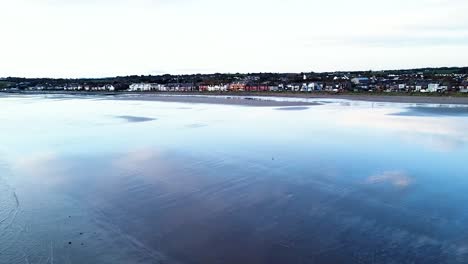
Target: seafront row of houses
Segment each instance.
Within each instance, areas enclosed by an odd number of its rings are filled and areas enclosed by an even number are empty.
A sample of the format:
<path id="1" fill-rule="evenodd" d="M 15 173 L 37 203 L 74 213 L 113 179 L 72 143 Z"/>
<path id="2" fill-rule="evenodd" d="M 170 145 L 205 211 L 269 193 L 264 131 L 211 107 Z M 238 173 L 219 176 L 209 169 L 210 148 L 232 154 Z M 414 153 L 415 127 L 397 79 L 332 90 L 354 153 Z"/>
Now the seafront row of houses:
<path id="1" fill-rule="evenodd" d="M 456 86 L 445 85 L 440 83 L 429 83 L 431 82 L 409 84 L 405 83 L 389 84 L 371 83 L 368 78 L 352 78 L 349 83 L 345 82 L 331 83 L 309 82 L 271 85 L 265 84 L 255 84 L 242 82 L 238 82 L 227 84 L 210 84 L 178 83 L 159 84 L 157 83 L 132 83 L 126 90 L 130 92 L 230 92 L 280 92 L 284 91 L 297 92 L 303 92 L 326 91 L 331 92 L 354 91 L 366 91 L 371 92 L 375 91 L 382 92 L 411 92 L 432 93 L 450 91 L 456 91 L 464 93 L 468 93 L 468 83 L 461 84 Z M 53 90 L 76 91 L 107 91 L 112 92 L 117 90 L 114 85 L 109 84 L 100 86 L 82 85 L 72 85 L 60 87 L 54 87 Z M 38 86 L 26 89 L 29 90 L 52 90 L 49 88 Z"/>
<path id="2" fill-rule="evenodd" d="M 251 84 L 243 82 L 234 82 L 236 83 L 224 84 L 216 84 L 212 85 L 202 84 L 197 85 L 190 83 L 164 84 L 148 83 L 136 83 L 130 85 L 128 91 L 138 92 L 139 91 L 159 91 L 163 92 L 174 91 L 189 91 L 212 92 L 224 92 L 231 91 L 238 92 L 242 91 L 253 92 L 263 92 L 272 91 L 270 92 L 287 91 L 310 92 L 315 91 L 326 90 L 323 86 L 315 82 L 298 84 L 281 84 L 277 85 L 257 84 Z M 336 90 L 343 89 L 342 85 L 332 86 L 331 90 Z"/>
<path id="3" fill-rule="evenodd" d="M 212 92 L 226 92 L 231 91 L 236 92 L 240 91 L 253 92 L 278 92 L 282 91 L 303 92 L 325 91 L 332 92 L 339 92 L 347 90 L 352 91 L 356 91 L 403 92 L 413 92 L 430 93 L 452 91 L 458 91 L 464 93 L 468 93 L 468 82 L 457 85 L 450 85 L 433 82 L 401 83 L 388 84 L 372 82 L 369 78 L 354 78 L 347 82 L 326 83 L 314 82 L 308 82 L 285 84 L 270 85 L 266 84 L 255 84 L 242 82 L 238 82 L 227 84 L 213 84 L 209 85 L 205 84 L 181 83 L 166 84 L 148 83 L 134 83 L 129 86 L 128 91 L 136 92 L 155 91 L 165 92 L 176 91 L 180 92 L 189 91 Z"/>
<path id="4" fill-rule="evenodd" d="M 456 92 L 468 93 L 468 74 L 454 74 L 446 75 L 442 74 L 427 76 L 422 73 L 414 73 L 397 75 L 391 74 L 376 76 L 366 76 L 354 74 L 325 74 L 295 75 L 291 76 L 286 74 L 267 78 L 254 74 L 234 77 L 229 79 L 230 75 L 202 76 L 198 77 L 188 76 L 173 76 L 137 77 L 132 80 L 113 79 L 105 80 L 64 80 L 60 83 L 54 83 L 54 80 L 36 80 L 36 82 L 22 80 L 9 87 L 10 90 L 52 90 L 75 91 L 105 91 L 112 92 L 117 91 L 140 92 L 284 92 L 310 92 L 321 91 L 334 92 L 351 91 L 358 92 L 362 91 L 369 92 L 408 92 L 431 93 Z"/>

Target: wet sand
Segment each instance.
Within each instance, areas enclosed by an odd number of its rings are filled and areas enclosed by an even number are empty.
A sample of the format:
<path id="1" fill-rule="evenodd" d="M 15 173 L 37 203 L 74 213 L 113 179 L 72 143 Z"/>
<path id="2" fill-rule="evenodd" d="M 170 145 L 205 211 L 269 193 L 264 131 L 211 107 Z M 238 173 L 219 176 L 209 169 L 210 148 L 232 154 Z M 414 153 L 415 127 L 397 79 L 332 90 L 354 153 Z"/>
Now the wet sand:
<path id="1" fill-rule="evenodd" d="M 251 93 L 247 92 L 225 93 L 171 92 L 132 93 L 124 92 L 32 92 L 0 93 L 0 97 L 19 95 L 54 95 L 54 98 L 65 96 L 64 98 L 69 98 L 73 96 L 86 98 L 89 97 L 102 97 L 106 99 L 127 100 L 159 101 L 166 102 L 194 103 L 207 104 L 222 104 L 252 106 L 260 107 L 277 106 L 302 106 L 319 105 L 319 102 L 289 102 L 270 100 L 267 98 L 279 98 L 277 97 L 290 98 L 319 99 L 335 99 L 376 102 L 436 104 L 451 104 L 468 105 L 468 96 L 430 95 L 401 95 L 373 94 L 338 94 L 316 93 Z M 262 99 L 257 98 L 262 96 Z"/>
<path id="2" fill-rule="evenodd" d="M 117 100 L 136 100 L 151 101 L 172 102 L 185 103 L 208 104 L 216 104 L 235 105 L 257 107 L 267 107 L 308 106 L 319 105 L 322 103 L 312 102 L 292 102 L 269 100 L 268 97 L 262 98 L 262 99 L 243 96 L 218 96 L 202 95 L 198 96 L 192 95 L 168 95 L 146 94 L 142 94 L 140 95 L 117 95 L 111 98 Z"/>
<path id="3" fill-rule="evenodd" d="M 403 103 L 410 103 L 433 104 L 457 104 L 468 105 L 468 97 L 439 96 L 409 96 L 379 95 L 328 95 L 316 94 L 318 95 L 307 96 L 304 98 L 312 98 L 335 99 L 356 100 L 361 101 L 382 102 Z"/>
<path id="4" fill-rule="evenodd" d="M 255 94 L 245 93 L 240 93 L 224 95 L 215 94 L 211 95 L 195 94 L 150 94 L 128 95 L 116 95 L 114 99 L 125 100 L 141 100 L 154 101 L 173 102 L 196 103 L 219 104 L 254 106 L 302 106 L 319 105 L 322 103 L 316 102 L 297 102 L 275 101 L 274 99 L 279 97 L 288 98 L 321 99 L 337 99 L 359 101 L 380 102 L 399 103 L 444 104 L 451 104 L 468 105 L 468 97 L 436 96 L 406 96 L 384 95 L 353 95 L 349 94 L 345 95 L 317 94 L 291 94 L 285 93 L 263 94 L 259 93 Z M 262 97 L 260 100 L 258 97 Z"/>

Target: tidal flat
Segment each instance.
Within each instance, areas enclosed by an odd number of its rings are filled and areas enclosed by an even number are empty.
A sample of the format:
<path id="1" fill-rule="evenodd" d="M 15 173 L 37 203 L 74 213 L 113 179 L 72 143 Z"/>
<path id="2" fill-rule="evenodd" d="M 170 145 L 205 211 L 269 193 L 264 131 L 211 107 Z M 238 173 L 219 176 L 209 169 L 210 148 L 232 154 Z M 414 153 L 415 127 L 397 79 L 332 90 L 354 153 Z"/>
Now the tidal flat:
<path id="1" fill-rule="evenodd" d="M 340 99 L 278 99 L 273 102 L 259 96 L 233 104 L 223 101 L 244 99 L 216 98 L 214 103 L 192 99 L 144 100 L 95 96 L 12 95 L 0 97 L 0 263 L 209 263 L 269 263 L 468 263 L 468 166 L 468 123 L 467 106 L 451 104 L 399 103 L 356 101 Z"/>

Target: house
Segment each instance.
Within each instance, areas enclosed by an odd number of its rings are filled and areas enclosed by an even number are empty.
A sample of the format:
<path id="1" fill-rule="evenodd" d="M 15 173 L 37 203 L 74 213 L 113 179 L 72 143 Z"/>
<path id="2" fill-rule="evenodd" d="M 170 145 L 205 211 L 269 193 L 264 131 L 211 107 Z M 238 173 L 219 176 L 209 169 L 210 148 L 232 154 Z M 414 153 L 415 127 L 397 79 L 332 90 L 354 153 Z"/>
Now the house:
<path id="1" fill-rule="evenodd" d="M 285 91 L 294 91 L 292 92 L 300 91 L 302 86 L 302 84 L 297 83 L 293 83 L 291 84 L 287 84 L 284 88 Z"/>
<path id="2" fill-rule="evenodd" d="M 191 91 L 195 90 L 195 85 L 192 83 L 169 83 L 165 85 L 164 91 L 168 91 L 183 92 Z M 163 90 L 161 86 L 159 90 L 161 91 Z"/>
<path id="3" fill-rule="evenodd" d="M 268 91 L 268 85 L 260 84 L 247 84 L 245 87 L 245 91 L 255 92 L 258 91 Z"/>
<path id="4" fill-rule="evenodd" d="M 283 84 L 279 84 L 277 85 L 272 85 L 268 86 L 268 90 L 271 91 L 276 92 L 280 91 L 284 91 L 285 89 L 285 85 Z"/>
<path id="5" fill-rule="evenodd" d="M 105 85 L 103 86 L 93 87 L 92 90 L 101 91 L 115 91 L 115 87 L 112 85 Z"/>
<path id="6" fill-rule="evenodd" d="M 130 85 L 128 91 L 150 91 L 159 90 L 160 85 L 159 84 L 149 83 L 135 83 Z"/>
<path id="7" fill-rule="evenodd" d="M 415 86 L 415 87 L 414 91 L 418 92 L 425 91 L 427 88 L 428 87 L 427 84 L 419 83 L 418 82 Z"/>
<path id="8" fill-rule="evenodd" d="M 228 85 L 222 84 L 218 84 L 220 85 L 214 85 L 209 87 L 209 91 L 217 91 L 226 92 L 228 89 Z"/>
<path id="9" fill-rule="evenodd" d="M 365 90 L 369 90 L 369 87 L 370 79 L 366 77 L 357 77 L 352 79 L 351 78 L 351 83 L 352 83 L 354 87 L 354 91 Z"/>
<path id="10" fill-rule="evenodd" d="M 367 85 L 369 82 L 370 81 L 369 78 L 365 77 L 357 77 L 352 79 L 351 78 L 351 82 L 356 85 Z"/>
<path id="11" fill-rule="evenodd" d="M 252 84 L 247 84 L 245 87 L 245 91 L 254 92 L 258 91 L 258 85 Z"/>
<path id="12" fill-rule="evenodd" d="M 463 93 L 468 93 L 468 84 L 465 85 L 463 84 L 459 86 L 459 91 Z"/>
<path id="13" fill-rule="evenodd" d="M 386 85 L 382 83 L 379 83 L 375 85 L 375 90 L 381 92 L 385 90 L 386 89 Z"/>
<path id="14" fill-rule="evenodd" d="M 199 85 L 198 88 L 199 91 L 216 92 L 223 92 L 228 90 L 228 85 L 221 84 L 219 85 Z"/>
<path id="15" fill-rule="evenodd" d="M 251 84 L 247 84 L 245 87 L 245 91 L 254 92 L 254 91 L 258 91 L 258 86 L 256 85 Z"/>
<path id="16" fill-rule="evenodd" d="M 324 84 L 324 90 L 327 91 L 331 91 L 333 90 L 335 85 L 332 83 L 328 83 Z"/>
<path id="17" fill-rule="evenodd" d="M 199 85 L 198 87 L 198 91 L 203 92 L 207 92 L 209 88 L 209 85 L 201 84 L 203 85 Z"/>
<path id="18" fill-rule="evenodd" d="M 430 83 L 429 85 L 428 83 L 428 87 L 426 91 L 429 92 L 438 92 L 440 90 L 439 85 L 438 83 Z"/>
<path id="19" fill-rule="evenodd" d="M 258 85 L 258 91 L 262 91 L 262 92 L 266 91 L 270 90 L 269 89 L 268 85 L 262 84 L 260 85 Z"/>
<path id="20" fill-rule="evenodd" d="M 229 90 L 232 91 L 245 91 L 246 87 L 246 84 L 241 82 L 236 82 L 238 83 L 231 83 L 229 86 Z"/>
<path id="21" fill-rule="evenodd" d="M 179 83 L 176 87 L 176 91 L 179 91 L 186 92 L 195 90 L 195 85 L 194 87 L 193 83 Z"/>
<path id="22" fill-rule="evenodd" d="M 342 91 L 344 87 L 342 83 L 338 83 L 330 82 L 332 83 L 327 83 L 323 85 L 323 90 L 329 92 L 337 92 Z"/>
<path id="23" fill-rule="evenodd" d="M 38 85 L 34 87 L 30 90 L 45 90 L 46 88 L 44 86 Z"/>
<path id="24" fill-rule="evenodd" d="M 280 89 L 279 85 L 272 85 L 268 86 L 268 91 L 276 92 L 281 90 Z"/>
<path id="25" fill-rule="evenodd" d="M 302 86 L 301 91 L 308 92 L 317 91 L 322 90 L 323 86 L 323 85 L 313 82 L 311 83 L 304 83 Z"/>

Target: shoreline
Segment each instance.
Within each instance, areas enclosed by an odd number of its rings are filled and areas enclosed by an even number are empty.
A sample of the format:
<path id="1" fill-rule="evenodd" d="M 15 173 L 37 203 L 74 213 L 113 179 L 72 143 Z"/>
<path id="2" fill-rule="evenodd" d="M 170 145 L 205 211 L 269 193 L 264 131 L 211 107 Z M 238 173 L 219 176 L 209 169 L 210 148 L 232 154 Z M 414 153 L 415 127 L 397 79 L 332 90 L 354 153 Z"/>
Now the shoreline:
<path id="1" fill-rule="evenodd" d="M 152 101 L 190 103 L 223 104 L 234 105 L 257 106 L 310 106 L 322 104 L 318 102 L 300 102 L 286 101 L 268 100 L 268 98 L 278 98 L 319 99 L 332 99 L 358 101 L 398 103 L 433 104 L 449 104 L 468 105 L 468 96 L 432 95 L 433 96 L 419 95 L 401 95 L 369 94 L 336 94 L 314 93 L 260 93 L 238 92 L 211 93 L 189 92 L 89 92 L 2 92 L 0 96 L 5 95 L 43 95 L 84 96 L 98 96 L 104 99 L 125 100 L 135 100 Z M 255 97 L 262 97 L 262 99 L 254 98 Z"/>
<path id="2" fill-rule="evenodd" d="M 116 100 L 127 100 L 150 101 L 182 103 L 205 104 L 213 104 L 232 105 L 258 107 L 276 107 L 313 106 L 320 105 L 323 103 L 315 102 L 285 101 L 275 100 L 278 96 L 274 97 L 262 96 L 231 95 L 214 95 L 180 94 L 149 94 L 145 95 L 118 95 L 107 99 Z"/>

